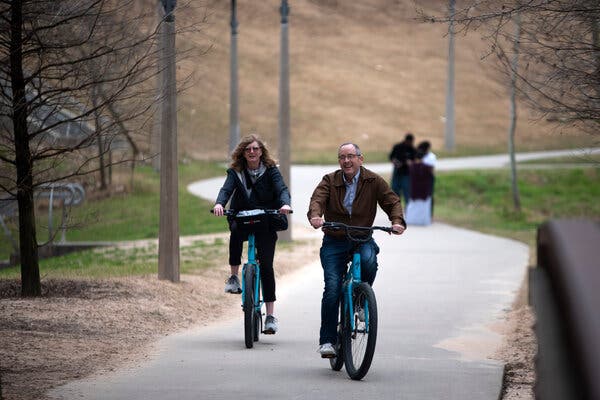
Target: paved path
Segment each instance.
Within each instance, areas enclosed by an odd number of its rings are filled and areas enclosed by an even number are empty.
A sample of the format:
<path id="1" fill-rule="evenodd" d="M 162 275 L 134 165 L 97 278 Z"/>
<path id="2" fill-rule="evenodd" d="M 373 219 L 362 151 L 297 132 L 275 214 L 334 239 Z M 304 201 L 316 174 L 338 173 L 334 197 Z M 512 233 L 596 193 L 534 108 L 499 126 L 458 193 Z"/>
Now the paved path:
<path id="1" fill-rule="evenodd" d="M 380 326 L 375 358 L 369 373 L 362 382 L 350 381 L 344 371 L 334 372 L 316 353 L 322 277 L 319 263 L 312 263 L 296 273 L 279 281 L 277 307 L 281 330 L 274 336 L 263 336 L 252 350 L 244 349 L 241 313 L 218 325 L 170 336 L 160 342 L 158 353 L 151 361 L 137 368 L 125 369 L 103 377 L 74 382 L 53 392 L 59 399 L 176 399 L 180 400 L 215 399 L 389 399 L 420 400 L 443 399 L 447 400 L 498 399 L 502 380 L 502 364 L 486 357 L 498 347 L 501 337 L 490 328 L 501 320 L 503 311 L 509 307 L 523 277 L 529 250 L 522 244 L 440 224 L 424 228 L 412 227 L 401 237 L 376 235 L 381 249 L 379 274 L 374 287 L 378 297 Z"/>
<path id="2" fill-rule="evenodd" d="M 244 349 L 241 313 L 212 326 L 167 337 L 159 343 L 159 352 L 147 363 L 135 368 L 124 369 L 105 376 L 78 381 L 56 389 L 50 394 L 61 399 L 299 399 L 364 398 L 418 400 L 445 399 L 451 400 L 498 399 L 501 389 L 503 365 L 489 358 L 499 346 L 502 338 L 494 329 L 510 306 L 524 277 L 528 259 L 528 249 L 524 244 L 438 223 L 425 227 L 411 227 L 400 237 L 377 234 L 376 238 L 381 248 L 379 274 L 374 286 L 377 295 L 380 314 L 380 327 L 375 358 L 370 371 L 362 382 L 348 380 L 344 371 L 334 372 L 316 353 L 322 280 L 320 264 L 316 261 L 279 281 L 277 310 L 281 331 L 275 336 L 263 336 L 253 350 Z M 323 174 L 335 168 L 330 166 L 293 166 L 291 186 L 295 211 L 293 237 L 320 237 L 320 232 L 307 228 L 305 214 L 310 193 Z M 190 185 L 190 191 L 213 200 L 224 178 L 219 178 Z M 459 168 L 454 162 L 440 160 L 438 170 Z M 502 157 L 497 157 L 495 162 L 490 157 L 478 160 L 501 167 Z M 365 165 L 374 170 L 389 169 L 388 164 Z M 377 224 L 386 224 L 385 215 L 378 215 Z M 468 158 L 461 168 L 472 168 Z"/>
<path id="3" fill-rule="evenodd" d="M 292 219 L 305 225 L 305 214 L 308 208 L 309 200 L 313 189 L 319 182 L 323 175 L 337 167 L 318 165 L 292 166 L 291 172 L 292 180 L 291 184 L 292 198 L 292 206 L 296 211 Z M 509 156 L 505 154 L 439 159 L 436 167 L 436 171 L 447 171 L 473 169 L 494 169 L 505 168 L 509 166 Z M 600 148 L 586 148 L 577 150 L 563 150 L 540 152 L 518 153 L 515 158 L 519 161 L 527 161 L 557 157 L 574 156 L 584 157 L 594 154 L 600 154 Z M 214 200 L 224 181 L 224 177 L 219 177 L 194 183 L 188 186 L 188 190 L 200 197 Z M 391 173 L 391 163 L 371 163 L 367 161 L 364 166 L 375 172 L 380 173 Z"/>

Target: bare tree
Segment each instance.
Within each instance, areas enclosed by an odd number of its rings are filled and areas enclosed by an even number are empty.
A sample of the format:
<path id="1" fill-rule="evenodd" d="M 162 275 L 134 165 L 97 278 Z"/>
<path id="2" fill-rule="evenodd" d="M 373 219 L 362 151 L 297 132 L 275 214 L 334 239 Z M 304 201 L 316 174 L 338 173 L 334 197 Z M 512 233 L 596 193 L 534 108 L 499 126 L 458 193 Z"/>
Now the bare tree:
<path id="1" fill-rule="evenodd" d="M 508 147 L 511 164 L 511 185 L 514 207 L 518 212 L 521 208 L 517 177 L 514 140 L 517 120 L 517 97 L 539 118 L 554 122 L 558 128 L 569 127 L 594 135 L 595 141 L 600 131 L 600 2 L 587 0 L 518 0 L 498 2 L 494 0 L 465 0 L 452 17 L 463 33 L 478 30 L 489 41 L 490 50 L 487 56 L 493 55 L 498 62 L 498 70 L 504 74 L 510 97 L 510 124 L 508 138 Z M 439 17 L 424 16 L 426 20 L 437 22 L 448 22 L 451 16 Z"/>
<path id="2" fill-rule="evenodd" d="M 0 0 L 0 153 L 0 190 L 18 201 L 19 245 L 23 296 L 39 296 L 41 291 L 35 219 L 34 190 L 40 185 L 78 177 L 98 171 L 98 165 L 107 165 L 103 157 L 114 140 L 122 134 L 125 124 L 133 127 L 144 122 L 155 93 L 153 76 L 157 73 L 154 41 L 156 37 L 155 7 L 142 7 L 139 1 L 84 0 L 75 2 L 66 0 L 26 0 L 20 1 Z M 123 158 L 111 162 L 124 162 Z"/>
<path id="3" fill-rule="evenodd" d="M 510 122 L 508 138 L 508 149 L 510 158 L 511 176 L 511 184 L 514 210 L 521 211 L 519 188 L 518 185 L 515 151 L 515 139 L 517 119 L 517 101 L 516 97 L 517 87 L 517 73 L 518 69 L 520 33 L 521 27 L 520 14 L 517 12 L 514 19 L 515 25 L 515 34 L 513 46 L 514 52 L 511 65 L 510 84 Z"/>
<path id="4" fill-rule="evenodd" d="M 454 20 L 465 31 L 480 30 L 490 42 L 490 54 L 496 55 L 507 75 L 515 74 L 520 96 L 539 117 L 556 122 L 558 126 L 570 126 L 597 136 L 600 130 L 600 2 L 592 0 L 530 0 L 524 1 L 466 0 L 456 12 Z M 511 22 L 516 14 L 519 14 L 521 29 L 519 33 L 519 70 L 513 70 L 511 45 L 517 40 Z M 427 17 L 430 21 L 446 22 L 448 17 Z"/>

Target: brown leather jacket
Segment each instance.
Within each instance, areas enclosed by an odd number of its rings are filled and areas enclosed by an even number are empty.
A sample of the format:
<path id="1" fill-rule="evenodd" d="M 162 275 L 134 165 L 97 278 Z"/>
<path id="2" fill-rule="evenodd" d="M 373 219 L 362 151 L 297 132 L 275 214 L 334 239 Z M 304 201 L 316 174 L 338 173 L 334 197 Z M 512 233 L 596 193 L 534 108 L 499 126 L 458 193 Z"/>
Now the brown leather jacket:
<path id="1" fill-rule="evenodd" d="M 324 216 L 326 221 L 341 222 L 349 225 L 362 226 L 372 226 L 377 210 L 377 203 L 388 216 L 392 224 L 399 224 L 406 227 L 400 199 L 390 188 L 387 182 L 379 175 L 361 166 L 356 195 L 352 208 L 352 216 L 348 213 L 343 204 L 346 188 L 343 179 L 341 169 L 325 175 L 312 194 L 307 215 L 308 219 Z M 335 236 L 343 236 L 344 232 L 325 232 Z"/>

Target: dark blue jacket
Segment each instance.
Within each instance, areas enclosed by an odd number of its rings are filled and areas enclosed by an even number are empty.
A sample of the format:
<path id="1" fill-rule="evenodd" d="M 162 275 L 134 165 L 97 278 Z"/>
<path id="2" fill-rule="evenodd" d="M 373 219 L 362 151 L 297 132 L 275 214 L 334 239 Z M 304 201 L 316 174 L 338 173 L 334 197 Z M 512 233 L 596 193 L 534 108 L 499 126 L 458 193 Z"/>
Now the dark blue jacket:
<path id="1" fill-rule="evenodd" d="M 256 181 L 250 197 L 248 197 L 244 184 L 239 178 L 235 170 L 230 167 L 227 171 L 227 176 L 224 185 L 220 190 L 217 198 L 216 203 L 225 206 L 231 198 L 230 208 L 238 211 L 258 208 L 273 209 L 277 209 L 286 204 L 290 205 L 291 200 L 289 191 L 277 166 L 267 167 L 265 172 Z"/>

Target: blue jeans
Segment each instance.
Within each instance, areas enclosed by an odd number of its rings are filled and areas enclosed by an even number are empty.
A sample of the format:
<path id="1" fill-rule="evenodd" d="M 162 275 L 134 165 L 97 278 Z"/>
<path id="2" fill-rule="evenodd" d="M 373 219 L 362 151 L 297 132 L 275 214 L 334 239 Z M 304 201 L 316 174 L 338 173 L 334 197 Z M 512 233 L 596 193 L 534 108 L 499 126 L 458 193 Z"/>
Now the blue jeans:
<path id="1" fill-rule="evenodd" d="M 352 253 L 353 247 L 353 243 L 344 238 L 339 239 L 324 234 L 320 255 L 321 262 L 324 272 L 324 289 L 321 308 L 321 323 L 319 344 L 329 343 L 336 344 L 337 340 L 337 326 L 342 283 L 344 277 L 347 269 L 347 263 Z M 377 255 L 379 252 L 379 248 L 373 239 L 360 246 L 362 280 L 372 285 L 375 279 L 377 271 Z"/>

